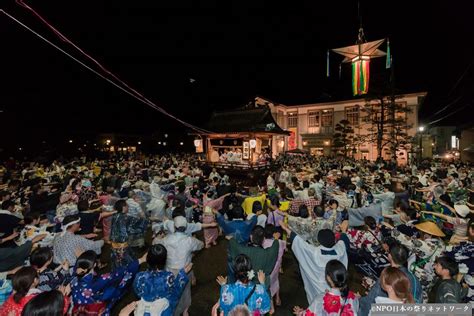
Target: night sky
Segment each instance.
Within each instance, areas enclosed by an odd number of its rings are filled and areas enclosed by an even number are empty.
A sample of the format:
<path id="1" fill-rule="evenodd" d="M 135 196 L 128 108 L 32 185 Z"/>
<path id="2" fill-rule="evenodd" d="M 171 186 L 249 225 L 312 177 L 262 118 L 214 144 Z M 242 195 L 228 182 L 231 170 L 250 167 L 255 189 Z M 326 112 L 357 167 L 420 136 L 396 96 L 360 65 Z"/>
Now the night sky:
<path id="1" fill-rule="evenodd" d="M 331 79 L 325 77 L 326 49 L 354 44 L 359 26 L 357 1 L 286 1 L 281 5 L 260 1 L 153 1 L 135 0 L 123 1 L 69 0 L 65 1 L 27 0 L 29 4 L 72 40 L 122 78 L 168 111 L 191 123 L 203 126 L 213 110 L 232 108 L 249 102 L 256 94 L 287 105 L 351 98 L 350 65 L 343 67 L 342 80 L 338 79 L 338 65 L 342 57 L 331 55 Z M 183 134 L 187 129 L 144 105 L 83 68 L 0 13 L 1 69 L 0 119 L 4 135 L 1 141 L 35 141 L 40 138 L 71 137 L 78 133 L 114 132 L 149 133 L 160 129 Z M 394 61 L 397 88 L 405 92 L 427 91 L 429 95 L 422 110 L 422 120 L 428 122 L 461 108 L 460 112 L 439 123 L 458 125 L 472 121 L 474 93 L 474 26 L 470 1 L 361 1 L 361 11 L 366 37 L 368 41 L 389 37 Z M 2 0 L 4 9 L 69 52 L 74 50 L 58 38 L 28 11 L 9 0 Z M 371 63 L 372 81 L 386 74 L 384 57 Z M 455 99 L 455 104 L 437 116 L 431 115 Z"/>

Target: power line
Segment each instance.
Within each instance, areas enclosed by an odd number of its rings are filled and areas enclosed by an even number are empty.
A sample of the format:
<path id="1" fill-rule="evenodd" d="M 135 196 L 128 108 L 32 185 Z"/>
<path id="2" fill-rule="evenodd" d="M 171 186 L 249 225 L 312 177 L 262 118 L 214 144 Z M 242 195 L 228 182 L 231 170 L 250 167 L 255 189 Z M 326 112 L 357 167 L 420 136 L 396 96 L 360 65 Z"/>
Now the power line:
<path id="1" fill-rule="evenodd" d="M 43 36 L 8 13 L 4 10 L 0 8 L 0 12 L 4 14 L 9 18 L 42 40 L 61 52 L 82 66 L 113 85 L 136 99 L 158 111 L 179 122 L 185 126 L 190 128 L 200 133 L 209 133 L 209 131 L 199 128 L 180 119 L 172 115 L 143 96 L 136 92 L 139 96 L 131 92 L 92 68 L 84 63 L 61 48 L 47 39 Z M 119 78 L 118 80 L 122 82 Z M 129 87 L 125 84 L 129 89 Z"/>

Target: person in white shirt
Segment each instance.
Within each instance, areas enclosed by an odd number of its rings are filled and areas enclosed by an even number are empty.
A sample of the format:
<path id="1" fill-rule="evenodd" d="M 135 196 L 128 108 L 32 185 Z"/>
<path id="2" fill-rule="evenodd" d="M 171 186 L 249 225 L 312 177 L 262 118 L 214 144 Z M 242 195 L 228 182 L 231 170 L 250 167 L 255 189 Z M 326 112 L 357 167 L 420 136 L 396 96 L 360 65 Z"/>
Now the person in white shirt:
<path id="1" fill-rule="evenodd" d="M 418 179 L 420 183 L 424 186 L 427 186 L 428 184 L 428 176 L 426 175 L 424 170 L 422 169 L 421 168 L 420 173 L 418 176 Z"/>
<path id="2" fill-rule="evenodd" d="M 187 222 L 185 217 L 181 216 L 174 217 L 175 232 L 170 234 L 157 242 L 163 245 L 167 249 L 168 255 L 166 265 L 166 269 L 176 275 L 190 263 L 191 263 L 193 252 L 199 251 L 204 247 L 204 243 L 194 237 L 191 237 L 186 234 Z M 188 316 L 188 310 L 191 304 L 191 281 L 186 286 L 177 307 L 176 306 L 175 315 L 181 315 Z M 193 270 L 189 274 L 190 279 L 193 279 Z"/>
<path id="3" fill-rule="evenodd" d="M 382 211 L 384 215 L 392 215 L 393 213 L 394 205 L 395 193 L 391 191 L 390 190 L 391 185 L 385 184 L 384 183 L 384 188 L 383 193 L 377 194 L 373 194 L 374 199 L 381 201 L 382 205 Z"/>
<path id="4" fill-rule="evenodd" d="M 269 174 L 266 180 L 267 188 L 269 190 L 274 189 L 275 187 L 275 181 L 273 175 L 272 177 L 272 173 L 269 173 Z"/>
<path id="5" fill-rule="evenodd" d="M 315 175 L 314 178 L 314 182 L 310 184 L 310 188 L 313 188 L 315 191 L 315 198 L 319 200 L 322 200 L 322 191 L 324 187 L 324 181 L 322 180 L 320 175 Z"/>
<path id="6" fill-rule="evenodd" d="M 284 222 L 280 222 L 282 228 L 285 229 L 292 241 L 292 250 L 299 263 L 308 302 L 313 302 L 315 298 L 330 289 L 325 277 L 325 268 L 327 263 L 332 260 L 337 260 L 343 263 L 347 270 L 348 262 L 348 258 L 344 242 L 340 239 L 336 244 L 334 232 L 329 229 L 321 229 L 318 234 L 318 240 L 321 246 L 316 246 L 308 243 L 304 239 L 292 232 Z"/>
<path id="7" fill-rule="evenodd" d="M 290 175 L 288 171 L 284 168 L 283 169 L 280 174 L 279 181 L 280 182 L 282 182 L 288 185 L 290 181 Z"/>
<path id="8" fill-rule="evenodd" d="M 221 178 L 221 177 L 219 173 L 217 172 L 216 168 L 213 168 L 211 173 L 209 175 L 209 180 L 210 178 L 213 182 L 214 178 L 217 178 L 219 181 Z"/>

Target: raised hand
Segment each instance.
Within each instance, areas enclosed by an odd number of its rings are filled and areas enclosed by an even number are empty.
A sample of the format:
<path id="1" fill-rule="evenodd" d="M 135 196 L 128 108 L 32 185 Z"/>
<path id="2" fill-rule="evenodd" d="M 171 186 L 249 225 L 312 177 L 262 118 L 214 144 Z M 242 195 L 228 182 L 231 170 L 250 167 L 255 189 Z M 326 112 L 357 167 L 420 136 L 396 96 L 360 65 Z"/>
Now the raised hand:
<path id="1" fill-rule="evenodd" d="M 227 277 L 219 276 L 217 276 L 216 280 L 218 284 L 222 286 L 223 285 L 227 284 Z"/>

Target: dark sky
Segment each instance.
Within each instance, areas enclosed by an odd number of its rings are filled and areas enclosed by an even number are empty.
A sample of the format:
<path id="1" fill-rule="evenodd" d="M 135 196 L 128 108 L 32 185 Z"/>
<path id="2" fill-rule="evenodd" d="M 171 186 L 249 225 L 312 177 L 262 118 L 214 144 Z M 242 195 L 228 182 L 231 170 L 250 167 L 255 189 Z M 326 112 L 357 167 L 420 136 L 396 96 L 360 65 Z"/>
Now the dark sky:
<path id="1" fill-rule="evenodd" d="M 343 67 L 342 81 L 337 78 L 337 69 L 340 57 L 332 55 L 331 79 L 325 77 L 326 50 L 354 44 L 358 28 L 357 1 L 286 1 L 281 5 L 260 1 L 163 1 L 135 0 L 121 1 L 69 0 L 65 1 L 27 0 L 27 2 L 67 36 L 117 74 L 164 108 L 183 119 L 202 126 L 212 110 L 235 107 L 258 95 L 287 105 L 350 98 L 350 66 Z M 32 139 L 39 135 L 53 138 L 87 131 L 148 132 L 160 129 L 182 131 L 186 129 L 120 91 L 88 71 L 0 14 L 0 35 L 2 39 L 0 98 L 2 131 L 12 138 L 28 135 Z M 389 37 L 394 61 L 397 87 L 405 92 L 428 91 L 429 95 L 422 112 L 422 117 L 426 122 L 440 117 L 462 107 L 466 108 L 443 122 L 460 124 L 471 122 L 474 96 L 474 66 L 468 69 L 474 58 L 474 25 L 470 1 L 413 1 L 361 1 L 361 10 L 366 37 L 369 41 Z M 69 52 L 74 50 L 61 41 L 26 10 L 15 4 L 13 0 L 3 0 L 2 4 L 7 11 Z M 372 78 L 383 75 L 385 58 L 373 61 L 371 69 Z M 429 116 L 453 100 L 458 101 L 435 118 Z M 188 78 L 196 79 L 192 85 Z"/>

